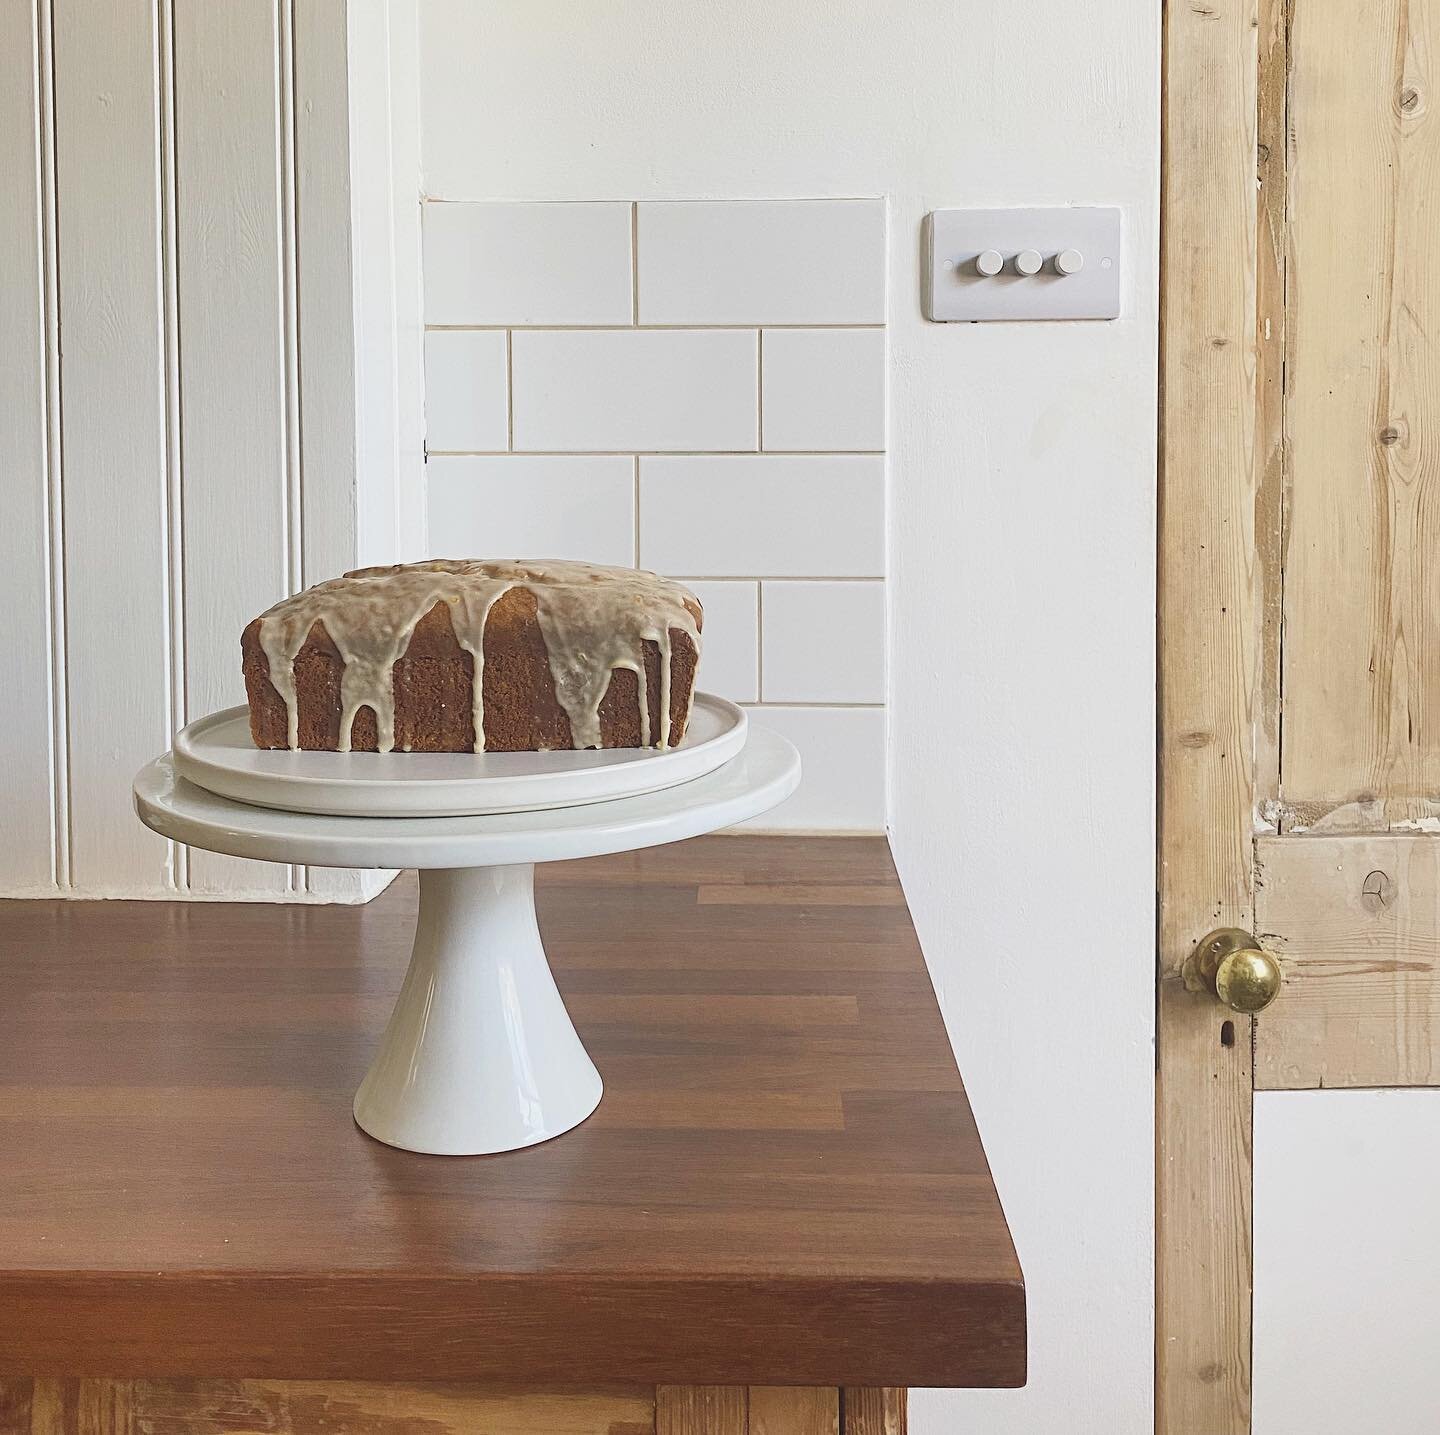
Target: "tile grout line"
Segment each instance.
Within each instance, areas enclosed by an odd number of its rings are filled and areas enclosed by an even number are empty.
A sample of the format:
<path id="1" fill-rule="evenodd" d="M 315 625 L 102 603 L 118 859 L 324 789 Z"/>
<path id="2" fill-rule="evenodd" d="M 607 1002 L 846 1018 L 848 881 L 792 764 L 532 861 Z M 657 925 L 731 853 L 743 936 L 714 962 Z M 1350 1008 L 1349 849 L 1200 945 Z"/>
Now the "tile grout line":
<path id="1" fill-rule="evenodd" d="M 735 583 L 787 582 L 804 583 L 860 583 L 873 584 L 885 582 L 885 575 L 836 575 L 832 574 L 812 575 L 782 575 L 724 574 L 720 575 L 685 574 L 678 576 L 677 581 L 688 582 Z"/>
<path id="2" fill-rule="evenodd" d="M 883 701 L 782 700 L 761 700 L 752 701 L 738 700 L 736 705 L 748 709 L 773 709 L 777 708 L 869 711 L 882 710 L 887 706 Z"/>
<path id="3" fill-rule="evenodd" d="M 632 302 L 631 306 L 632 326 L 639 327 L 638 260 L 638 202 L 632 200 L 631 205 L 630 251 L 631 267 Z"/>
<path id="4" fill-rule="evenodd" d="M 755 582 L 756 586 L 756 632 L 757 648 L 756 652 L 757 702 L 764 702 L 764 646 L 763 601 L 764 586 L 763 581 L 757 578 Z"/>
<path id="5" fill-rule="evenodd" d="M 606 450 L 584 449 L 550 450 L 529 449 L 449 450 L 430 448 L 427 453 L 429 458 L 519 456 L 581 458 L 616 457 L 721 458 L 864 458 L 885 457 L 885 450 L 759 450 L 754 449 L 702 450 Z"/>
<path id="6" fill-rule="evenodd" d="M 505 367 L 507 426 L 507 453 L 514 453 L 514 392 L 513 369 L 513 330 L 505 329 Z M 427 450 L 427 459 L 432 456 L 441 451 Z"/>
<path id="7" fill-rule="evenodd" d="M 630 204 L 630 246 L 631 320 L 632 326 L 639 327 L 638 256 L 638 201 L 632 200 Z M 641 544 L 641 503 L 640 458 L 638 452 L 632 456 L 633 470 L 632 513 L 633 527 L 633 564 L 636 569 L 640 568 Z"/>
<path id="8" fill-rule="evenodd" d="M 882 332 L 887 328 L 884 323 L 854 322 L 779 323 L 764 321 L 713 323 L 698 321 L 686 323 L 641 323 L 638 318 L 638 287 L 632 287 L 632 312 L 636 317 L 629 324 L 546 324 L 504 323 L 478 324 L 426 322 L 424 332 L 497 332 L 509 329 L 521 329 L 531 332 L 567 333 L 574 332 L 609 333 L 629 333 L 634 331 L 691 332 L 699 333 L 752 331 L 762 327 L 769 330 L 802 331 L 842 331 L 849 330 Z M 638 286 L 638 271 L 632 278 L 632 286 Z"/>
<path id="9" fill-rule="evenodd" d="M 765 452 L 764 429 L 763 369 L 764 365 L 764 328 L 757 328 L 757 452 Z"/>
<path id="10" fill-rule="evenodd" d="M 883 205 L 888 196 L 883 192 L 825 195 L 763 194 L 746 194 L 717 198 L 693 197 L 686 199 L 651 199 L 644 202 L 676 208 L 731 206 Z M 520 193 L 476 198 L 461 195 L 427 195 L 425 203 L 461 207 L 498 209 L 511 207 L 552 208 L 613 206 L 629 203 L 616 195 L 591 195 L 579 198 L 541 198 Z"/>

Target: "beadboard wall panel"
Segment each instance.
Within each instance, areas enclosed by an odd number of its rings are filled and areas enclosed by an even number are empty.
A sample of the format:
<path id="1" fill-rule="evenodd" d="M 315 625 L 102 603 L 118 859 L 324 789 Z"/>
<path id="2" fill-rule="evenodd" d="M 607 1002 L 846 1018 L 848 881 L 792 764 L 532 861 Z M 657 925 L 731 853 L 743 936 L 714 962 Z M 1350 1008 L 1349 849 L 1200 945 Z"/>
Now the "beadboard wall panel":
<path id="1" fill-rule="evenodd" d="M 162 62 L 159 8 L 153 0 L 117 0 L 105 5 L 53 0 L 54 132 L 58 243 L 60 429 L 63 460 L 63 566 L 66 595 L 66 717 L 68 733 L 70 882 L 79 889 L 173 892 L 175 869 L 173 845 L 137 825 L 131 804 L 132 773 L 168 746 L 176 711 L 170 640 L 170 586 L 175 571 L 169 540 L 170 393 L 167 369 L 164 267 L 171 258 L 163 244 L 159 75 Z"/>
<path id="2" fill-rule="evenodd" d="M 350 226 L 336 220 L 351 212 L 350 166 L 339 158 L 346 154 L 349 122 L 346 0 L 306 0 L 294 10 L 294 270 L 295 354 L 291 358 L 298 408 L 290 442 L 299 449 L 299 576 L 305 585 L 335 575 L 362 558 L 357 549 L 355 332 Z"/>
<path id="3" fill-rule="evenodd" d="M 350 133 L 350 54 L 352 41 L 362 52 L 370 42 L 351 33 L 346 0 L 306 0 L 293 11 L 294 243 L 294 352 L 291 361 L 297 407 L 292 422 L 291 447 L 298 445 L 300 586 L 305 586 L 368 561 L 360 546 L 358 497 L 361 486 L 389 498 L 404 469 L 397 456 L 379 465 L 381 473 L 361 473 L 357 408 L 362 405 L 356 349 L 357 312 L 353 288 L 364 236 L 352 243 L 352 230 L 358 225 L 353 202 L 350 164 L 342 161 L 353 149 L 365 152 L 365 144 Z M 385 888 L 393 873 L 310 867 L 297 869 L 297 882 L 320 900 L 363 901 Z M 385 557 L 400 558 L 394 532 L 386 534 Z M 386 147 L 389 163 L 404 163 L 405 156 L 393 145 Z M 391 5 L 383 17 L 388 25 L 403 6 Z M 395 74 L 403 74 L 404 60 L 395 58 Z M 418 298 L 413 324 L 419 326 Z"/>
<path id="4" fill-rule="evenodd" d="M 263 0 L 217 6 L 208 0 L 174 0 L 174 90 L 177 117 L 175 188 L 179 293 L 205 300 L 180 303 L 178 317 L 183 517 L 185 720 L 245 701 L 238 660 L 238 635 L 254 615 L 300 585 L 297 448 L 292 447 L 294 297 L 286 274 L 291 180 L 285 123 L 290 94 L 288 13 Z M 289 867 L 194 850 L 190 855 L 189 886 L 202 893 L 289 891 L 293 879 Z"/>
<path id="5" fill-rule="evenodd" d="M 35 8 L 13 3 L 0 8 L 0 174 L 7 176 L 6 201 L 0 208 L 0 342 L 0 470 L 6 515 L 0 526 L 0 609 L 8 615 L 3 646 L 11 673 L 36 675 L 32 684 L 11 680 L 0 685 L 0 731 L 28 761 L 10 764 L 5 783 L 5 821 L 0 824 L 0 870 L 16 891 L 44 891 L 54 883 L 61 855 L 56 846 L 54 788 L 59 777 L 49 674 L 58 618 L 52 610 L 51 463 L 49 432 L 47 334 L 55 318 L 45 247 L 52 230 L 46 213 L 42 111 L 49 107 L 41 78 L 49 73 L 48 55 L 41 63 L 42 28 Z M 48 26 L 42 36 L 48 51 Z"/>
<path id="6" fill-rule="evenodd" d="M 32 0 L 0 14 L 0 177 L 18 201 L 0 213 L 0 468 L 6 480 L 0 575 L 16 618 L 6 648 L 22 678 L 0 694 L 0 725 L 10 774 L 0 855 L 0 895 L 358 899 L 379 890 L 390 874 L 307 870 L 186 851 L 146 832 L 132 813 L 130 780 L 185 721 L 243 700 L 238 637 L 247 620 L 284 594 L 359 562 L 361 497 L 375 514 L 399 514 L 400 454 L 360 456 L 360 416 L 375 406 L 357 399 L 357 348 L 397 368 L 408 262 L 394 250 L 407 201 L 418 227 L 417 163 L 393 130 L 366 135 L 363 162 L 384 175 L 385 201 L 361 218 L 352 203 L 351 66 L 394 62 L 399 79 L 416 12 L 405 0 L 357 16 L 344 0 L 122 0 L 106 7 L 81 0 Z M 384 333 L 360 315 L 360 249 L 367 255 L 367 300 L 386 307 Z M 392 558 L 395 523 L 369 524 L 367 558 Z M 418 280 L 409 324 L 419 350 Z"/>

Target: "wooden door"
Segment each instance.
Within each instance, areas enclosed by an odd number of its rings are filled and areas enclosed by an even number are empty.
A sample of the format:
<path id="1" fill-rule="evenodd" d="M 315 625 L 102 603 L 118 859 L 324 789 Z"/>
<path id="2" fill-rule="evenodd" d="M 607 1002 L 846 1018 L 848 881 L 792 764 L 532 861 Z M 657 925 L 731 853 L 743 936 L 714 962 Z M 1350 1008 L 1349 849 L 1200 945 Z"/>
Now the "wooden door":
<path id="1" fill-rule="evenodd" d="M 1157 1428 L 1175 1435 L 1237 1435 L 1252 1428 L 1252 1122 L 1256 1091 L 1440 1085 L 1440 457 L 1440 357 L 1435 353 L 1440 257 L 1431 193 L 1440 177 L 1440 130 L 1431 116 L 1429 64 L 1440 43 L 1440 0 L 1187 0 L 1166 6 L 1162 247 L 1161 805 L 1157 1124 Z M 1180 969 L 1199 937 L 1225 924 L 1257 932 L 1279 959 L 1284 984 L 1276 1003 L 1252 1019 L 1187 986 Z M 1440 1317 L 1410 1337 L 1434 1346 Z"/>

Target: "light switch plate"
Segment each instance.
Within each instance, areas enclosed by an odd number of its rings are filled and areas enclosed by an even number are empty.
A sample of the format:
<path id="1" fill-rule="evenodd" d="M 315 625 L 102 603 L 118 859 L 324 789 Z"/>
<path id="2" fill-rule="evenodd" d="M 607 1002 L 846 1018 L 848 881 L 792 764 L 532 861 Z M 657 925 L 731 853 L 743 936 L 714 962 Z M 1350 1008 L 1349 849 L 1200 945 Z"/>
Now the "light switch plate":
<path id="1" fill-rule="evenodd" d="M 927 218 L 926 238 L 927 268 L 926 316 L 933 321 L 1024 321 L 1117 318 L 1120 312 L 1121 214 L 1117 207 L 1057 207 L 1042 208 L 934 210 Z M 1036 250 L 1044 261 L 1038 273 L 1027 276 L 1016 271 L 1015 257 L 1023 251 Z M 1055 258 L 1066 251 L 1077 251 L 1084 259 L 1079 272 L 1066 275 L 1056 271 Z M 994 250 L 1003 258 L 1003 268 L 991 277 L 975 267 L 978 256 Z"/>

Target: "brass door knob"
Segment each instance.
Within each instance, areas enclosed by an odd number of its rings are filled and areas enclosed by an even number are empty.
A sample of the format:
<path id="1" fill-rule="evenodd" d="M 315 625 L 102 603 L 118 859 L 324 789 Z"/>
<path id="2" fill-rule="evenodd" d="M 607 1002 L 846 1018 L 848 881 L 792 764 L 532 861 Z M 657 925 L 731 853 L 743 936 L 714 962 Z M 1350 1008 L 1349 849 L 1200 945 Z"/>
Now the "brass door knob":
<path id="1" fill-rule="evenodd" d="M 1254 1014 L 1268 1007 L 1280 992 L 1282 976 L 1278 962 L 1251 933 L 1237 928 L 1220 928 L 1201 939 L 1181 970 L 1188 990 L 1208 989 L 1226 1006 L 1239 1013 Z"/>

